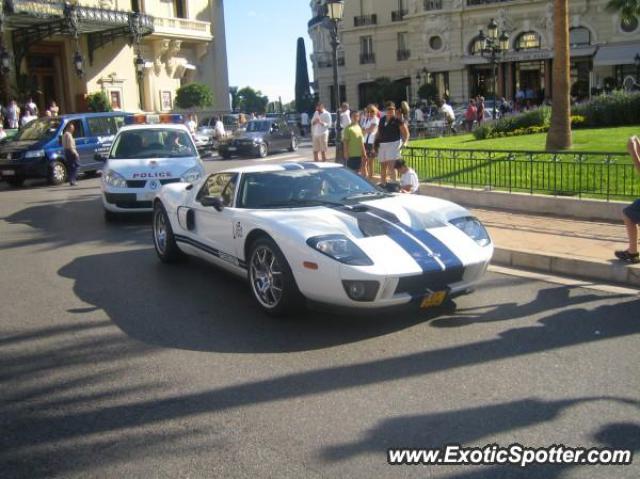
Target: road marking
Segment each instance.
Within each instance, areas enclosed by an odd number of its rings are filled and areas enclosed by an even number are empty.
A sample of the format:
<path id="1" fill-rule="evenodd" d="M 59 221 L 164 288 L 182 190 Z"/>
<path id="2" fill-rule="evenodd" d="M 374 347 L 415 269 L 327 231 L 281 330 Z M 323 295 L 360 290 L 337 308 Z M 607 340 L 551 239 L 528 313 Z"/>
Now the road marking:
<path id="1" fill-rule="evenodd" d="M 491 265 L 488 271 L 501 274 L 526 278 L 556 284 L 577 287 L 615 294 L 634 296 L 640 295 L 640 289 L 636 289 L 632 288 L 601 283 L 597 283 L 576 279 L 546 274 Z"/>

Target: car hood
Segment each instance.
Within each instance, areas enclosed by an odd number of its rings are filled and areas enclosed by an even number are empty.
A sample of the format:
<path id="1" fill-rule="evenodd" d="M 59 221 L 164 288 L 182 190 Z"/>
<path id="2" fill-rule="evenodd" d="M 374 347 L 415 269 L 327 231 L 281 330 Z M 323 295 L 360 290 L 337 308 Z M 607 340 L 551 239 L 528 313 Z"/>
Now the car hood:
<path id="1" fill-rule="evenodd" d="M 466 264 L 477 262 L 479 257 L 485 260 L 492 255 L 492 247 L 482 248 L 463 232 L 449 222 L 454 218 L 473 216 L 465 208 L 450 202 L 420 195 L 399 194 L 387 198 L 368 201 L 364 200 L 350 207 L 317 207 L 297 209 L 265 210 L 253 213 L 272 223 L 276 229 L 288 238 L 296 238 L 296 241 L 305 242 L 311 237 L 332 234 L 341 234 L 350 238 L 378 265 L 384 265 L 387 272 L 410 271 L 421 272 L 418 262 L 411 258 L 425 254 L 461 262 Z"/>
<path id="2" fill-rule="evenodd" d="M 109 160 L 105 166 L 105 171 L 109 169 L 114 171 L 121 175 L 126 179 L 130 179 L 134 180 L 148 178 L 175 178 L 180 176 L 190 169 L 200 165 L 200 161 L 195 157 L 190 157 L 186 158 L 161 158 L 141 159 Z"/>
<path id="3" fill-rule="evenodd" d="M 0 143 L 0 159 L 4 159 L 7 154 L 21 153 L 28 150 L 35 149 L 42 146 L 44 142 L 36 140 L 22 141 L 12 140 L 8 140 L 8 141 Z"/>

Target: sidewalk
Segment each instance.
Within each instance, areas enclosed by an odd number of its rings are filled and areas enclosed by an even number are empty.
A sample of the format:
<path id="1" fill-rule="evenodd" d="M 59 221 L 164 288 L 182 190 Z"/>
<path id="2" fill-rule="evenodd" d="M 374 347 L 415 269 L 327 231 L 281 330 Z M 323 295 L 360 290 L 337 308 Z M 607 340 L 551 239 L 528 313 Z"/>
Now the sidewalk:
<path id="1" fill-rule="evenodd" d="M 625 249 L 627 242 L 624 227 L 621 222 L 617 224 L 521 213 L 512 213 L 507 211 L 472 208 L 473 213 L 487 226 L 496 246 L 493 264 L 528 269 L 541 272 L 582 278 L 594 281 L 616 283 L 640 288 L 640 265 L 625 265 L 613 259 L 613 252 L 617 249 Z"/>

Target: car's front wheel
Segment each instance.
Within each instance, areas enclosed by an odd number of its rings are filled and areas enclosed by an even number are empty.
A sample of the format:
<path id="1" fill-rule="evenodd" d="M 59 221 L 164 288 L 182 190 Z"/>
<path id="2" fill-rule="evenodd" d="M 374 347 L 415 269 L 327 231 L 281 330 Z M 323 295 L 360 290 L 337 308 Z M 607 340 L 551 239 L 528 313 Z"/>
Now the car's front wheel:
<path id="1" fill-rule="evenodd" d="M 67 179 L 67 169 L 63 163 L 59 161 L 55 161 L 50 165 L 49 178 L 49 183 L 52 185 L 60 185 L 64 183 Z"/>
<path id="2" fill-rule="evenodd" d="M 296 311 L 303 304 L 303 298 L 299 291 L 289 265 L 286 259 L 279 248 L 273 240 L 267 237 L 257 239 L 251 246 L 248 265 L 250 285 L 254 298 L 266 313 L 272 316 L 283 316 Z"/>
<path id="3" fill-rule="evenodd" d="M 298 147 L 298 142 L 296 137 L 294 135 L 291 139 L 291 141 L 290 145 L 288 149 L 290 152 L 294 152 L 297 151 Z"/>
<path id="4" fill-rule="evenodd" d="M 169 218 L 165 209 L 160 202 L 156 202 L 154 208 L 152 225 L 154 245 L 156 252 L 161 261 L 168 263 L 176 262 L 182 257 L 182 253 L 176 243 Z"/>
<path id="5" fill-rule="evenodd" d="M 258 157 L 261 158 L 265 158 L 268 156 L 269 150 L 268 146 L 266 143 L 262 143 L 258 146 L 257 153 Z"/>

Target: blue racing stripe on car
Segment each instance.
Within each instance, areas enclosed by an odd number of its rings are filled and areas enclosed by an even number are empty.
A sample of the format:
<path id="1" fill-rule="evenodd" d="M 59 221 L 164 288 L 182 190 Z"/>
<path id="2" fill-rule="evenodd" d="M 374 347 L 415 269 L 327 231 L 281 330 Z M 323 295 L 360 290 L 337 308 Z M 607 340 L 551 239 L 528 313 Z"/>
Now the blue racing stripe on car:
<path id="1" fill-rule="evenodd" d="M 420 243 L 416 241 L 404 232 L 392 226 L 389 226 L 387 236 L 391 239 L 414 259 L 424 273 L 435 272 L 439 272 L 443 270 L 441 266 L 435 259 Z"/>
<path id="2" fill-rule="evenodd" d="M 403 223 L 394 215 L 384 210 L 366 205 L 372 213 L 382 216 L 386 220 L 393 222 L 396 226 L 415 238 L 435 255 L 442 263 L 445 269 L 458 269 L 462 270 L 464 266 L 461 260 L 440 240 L 426 230 L 421 230 L 415 229 Z M 391 220 L 392 216 L 396 220 Z"/>
<path id="3" fill-rule="evenodd" d="M 203 251 L 222 260 L 245 269 L 247 268 L 246 262 L 241 260 L 236 257 L 223 252 L 198 241 L 192 238 L 180 235 L 174 235 L 174 237 L 177 242 L 181 242 L 187 244 Z"/>

